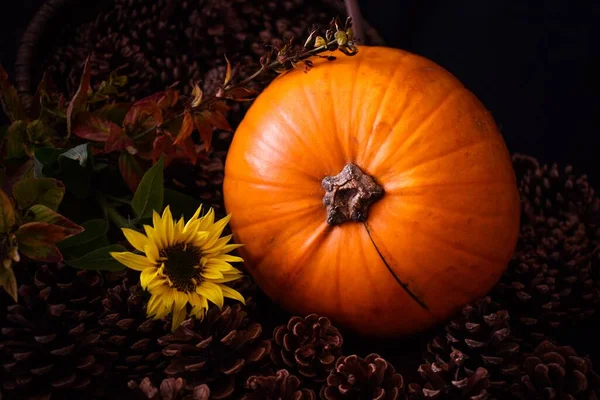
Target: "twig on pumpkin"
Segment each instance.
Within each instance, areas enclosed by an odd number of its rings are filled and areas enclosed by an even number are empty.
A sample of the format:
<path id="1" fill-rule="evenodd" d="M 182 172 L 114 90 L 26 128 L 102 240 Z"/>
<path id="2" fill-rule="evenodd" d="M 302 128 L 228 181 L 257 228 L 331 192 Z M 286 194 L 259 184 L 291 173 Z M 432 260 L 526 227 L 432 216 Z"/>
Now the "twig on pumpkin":
<path id="1" fill-rule="evenodd" d="M 237 83 L 230 83 L 231 76 L 227 76 L 224 87 L 220 88 L 214 96 L 203 98 L 201 102 L 151 128 L 145 130 L 132 138 L 135 141 L 156 130 L 163 128 L 170 123 L 184 116 L 186 112 L 193 112 L 202 110 L 219 99 L 228 99 L 227 94 L 236 89 L 244 89 L 247 84 L 268 71 L 274 71 L 278 73 L 283 73 L 297 67 L 298 64 L 303 63 L 307 72 L 313 65 L 309 58 L 315 56 L 325 57 L 330 60 L 334 60 L 335 56 L 320 56 L 326 51 L 332 52 L 338 50 L 349 56 L 355 55 L 358 51 L 356 46 L 357 42 L 352 31 L 352 17 L 348 18 L 343 28 L 340 25 L 339 18 L 335 17 L 330 23 L 330 27 L 325 34 L 325 38 L 317 35 L 317 28 L 312 28 L 304 44 L 299 50 L 292 47 L 293 37 L 288 39 L 286 43 L 280 48 L 272 48 L 270 52 L 260 58 L 261 68 L 251 75 Z M 227 61 L 229 71 L 230 65 Z"/>

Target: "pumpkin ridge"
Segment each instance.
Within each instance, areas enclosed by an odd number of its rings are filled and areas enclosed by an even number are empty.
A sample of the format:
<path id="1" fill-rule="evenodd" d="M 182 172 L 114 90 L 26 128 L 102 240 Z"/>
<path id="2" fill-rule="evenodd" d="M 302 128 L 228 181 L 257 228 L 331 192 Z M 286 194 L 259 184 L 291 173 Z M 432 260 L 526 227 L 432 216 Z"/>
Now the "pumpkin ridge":
<path id="1" fill-rule="evenodd" d="M 427 128 L 427 124 L 431 122 L 439 111 L 458 93 L 464 93 L 465 88 L 461 86 L 455 86 L 448 91 L 448 92 L 439 103 L 435 105 L 433 109 L 425 116 L 422 119 L 418 126 L 404 138 L 400 144 L 396 148 L 394 152 L 390 152 L 384 159 L 379 160 L 379 155 L 381 151 L 385 151 L 390 145 L 386 142 L 380 145 L 379 149 L 375 154 L 373 158 L 373 163 L 377 162 L 376 165 L 369 165 L 373 170 L 379 166 L 377 164 L 382 165 L 389 163 L 389 158 L 395 155 L 402 154 L 405 147 L 410 141 L 415 139 L 417 135 Z M 390 133 L 397 129 L 399 124 L 405 122 L 403 117 L 399 117 L 390 128 Z M 388 139 L 393 138 L 393 134 L 388 135 Z M 408 107 L 402 110 L 404 114 Z"/>
<path id="2" fill-rule="evenodd" d="M 372 130 L 368 136 L 363 155 L 364 158 L 369 159 L 376 160 L 379 152 L 388 144 L 385 143 L 377 145 L 378 149 L 372 157 L 367 156 L 371 150 L 374 137 Z M 368 113 L 363 113 L 359 125 L 361 127 L 365 126 L 370 126 L 374 127 L 378 126 L 381 121 L 382 110 L 379 110 L 373 119 L 372 123 L 368 125 L 364 124 L 364 115 Z M 390 92 L 394 92 L 390 89 L 394 86 L 389 84 L 379 103 L 381 109 L 387 98 Z M 391 81 L 396 79 L 396 75 L 404 71 L 400 68 L 398 66 L 388 79 Z M 410 103 L 409 101 L 405 101 L 404 107 L 402 109 L 402 114 L 407 109 Z M 396 121 L 390 128 L 391 133 L 399 121 Z M 372 166 L 370 162 L 369 165 L 365 165 L 367 170 L 372 170 Z M 405 79 L 401 82 L 403 83 L 408 80 L 408 74 L 406 74 Z M 405 60 L 406 57 L 402 57 L 401 60 Z M 388 135 L 389 138 L 392 135 Z"/>
<path id="3" fill-rule="evenodd" d="M 422 300 L 408 288 L 408 285 L 400 280 L 400 279 L 395 273 L 390 266 L 374 241 L 367 223 L 363 221 L 363 226 L 364 226 L 368 236 L 376 251 L 382 261 L 390 273 L 407 294 L 421 307 L 427 311 L 429 311 L 429 308 L 426 303 Z"/>
<path id="4" fill-rule="evenodd" d="M 464 151 L 480 145 L 486 144 L 491 141 L 497 140 L 492 136 L 480 140 L 458 146 L 458 147 L 451 150 L 442 154 L 432 155 L 421 160 L 416 164 L 402 171 L 402 174 L 409 174 L 414 172 L 414 170 L 419 168 L 431 162 L 442 160 L 443 158 L 451 156 L 461 151 Z"/>
<path id="5" fill-rule="evenodd" d="M 428 236 L 436 240 L 445 245 L 452 250 L 486 261 L 490 261 L 490 260 L 502 263 L 504 263 L 504 257 L 494 257 L 478 254 L 472 251 L 470 251 L 464 248 L 457 247 L 456 244 L 449 242 L 441 236 L 437 236 L 433 234 L 426 229 L 417 229 L 422 235 Z M 421 225 L 416 225 L 417 226 Z"/>

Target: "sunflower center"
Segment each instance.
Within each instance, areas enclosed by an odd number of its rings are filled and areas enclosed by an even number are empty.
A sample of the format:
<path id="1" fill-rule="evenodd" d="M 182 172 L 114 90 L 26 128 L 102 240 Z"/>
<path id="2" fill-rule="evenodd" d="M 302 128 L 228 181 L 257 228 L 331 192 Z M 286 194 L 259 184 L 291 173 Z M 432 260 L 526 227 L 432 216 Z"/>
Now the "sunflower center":
<path id="1" fill-rule="evenodd" d="M 194 291 L 196 287 L 200 282 L 201 278 L 200 274 L 201 270 L 200 266 L 202 254 L 199 248 L 194 246 L 188 245 L 184 243 L 180 243 L 171 246 L 160 251 L 160 256 L 165 259 L 164 264 L 165 265 L 164 272 L 170 279 L 176 289 L 186 292 Z"/>

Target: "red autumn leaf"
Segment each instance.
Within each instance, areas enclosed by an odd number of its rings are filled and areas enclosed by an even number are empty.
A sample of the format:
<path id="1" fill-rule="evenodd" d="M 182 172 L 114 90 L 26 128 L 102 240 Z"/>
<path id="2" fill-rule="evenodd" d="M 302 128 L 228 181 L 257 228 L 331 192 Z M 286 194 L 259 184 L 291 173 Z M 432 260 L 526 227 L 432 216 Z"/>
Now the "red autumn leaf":
<path id="1" fill-rule="evenodd" d="M 90 88 L 91 66 L 90 56 L 89 55 L 85 62 L 83 72 L 78 89 L 74 96 L 71 100 L 67 109 L 66 117 L 67 121 L 67 136 L 70 136 L 72 132 L 72 122 L 77 113 L 85 110 L 88 94 Z"/>
<path id="2" fill-rule="evenodd" d="M 13 85 L 9 83 L 7 73 L 1 65 L 0 68 L 0 99 L 5 113 L 11 122 L 26 119 L 25 111 L 16 90 Z"/>
<path id="3" fill-rule="evenodd" d="M 84 231 L 83 227 L 75 223 L 62 215 L 43 205 L 38 204 L 29 208 L 25 214 L 26 220 L 30 222 L 40 222 L 54 225 L 62 227 L 70 231 L 72 235 L 78 234 Z"/>
<path id="4" fill-rule="evenodd" d="M 199 132 L 201 138 L 204 143 L 206 152 L 210 149 L 211 141 L 212 143 L 213 126 L 203 117 L 202 113 L 198 113 L 193 116 L 194 120 L 194 124 L 196 128 Z"/>
<path id="5" fill-rule="evenodd" d="M 179 143 L 178 147 L 182 149 L 185 157 L 191 161 L 191 163 L 195 165 L 197 161 L 197 154 L 196 145 L 190 136 L 188 138 Z"/>
<path id="6" fill-rule="evenodd" d="M 219 129 L 231 132 L 232 129 L 224 115 L 218 110 L 212 111 L 203 111 L 204 118 L 216 128 Z"/>
<path id="7" fill-rule="evenodd" d="M 192 133 L 194 129 L 194 122 L 192 114 L 188 111 L 184 111 L 184 116 L 179 133 L 173 144 L 177 145 L 178 144 L 189 137 Z"/>
<path id="8" fill-rule="evenodd" d="M 0 189 L 0 234 L 6 234 L 10 232 L 17 223 L 17 214 L 14 206 L 11 200 L 8 196 L 4 191 Z"/>
<path id="9" fill-rule="evenodd" d="M 127 113 L 122 124 L 127 127 L 133 127 L 137 125 L 146 126 L 153 126 L 161 124 L 163 120 L 162 117 L 162 112 L 154 98 L 145 98 L 135 103 Z"/>
<path id="10" fill-rule="evenodd" d="M 152 160 L 155 164 L 160 158 L 162 154 L 165 158 L 164 159 L 164 167 L 166 168 L 176 156 L 176 150 L 173 144 L 172 138 L 170 136 L 167 132 L 163 132 L 165 133 L 156 137 L 153 143 Z"/>
<path id="11" fill-rule="evenodd" d="M 72 133 L 79 137 L 93 141 L 105 142 L 109 137 L 111 132 L 115 129 L 121 129 L 119 126 L 106 119 L 86 111 L 77 114 L 72 127 Z"/>
<path id="12" fill-rule="evenodd" d="M 227 91 L 223 97 L 235 101 L 242 102 L 249 101 L 253 100 L 256 93 L 252 90 L 247 88 L 239 87 L 240 88 L 235 88 Z"/>
<path id="13" fill-rule="evenodd" d="M 179 99 L 179 93 L 177 90 L 173 89 L 168 89 L 163 92 L 162 97 L 158 98 L 157 104 L 162 110 L 175 106 L 177 102 Z"/>
<path id="14" fill-rule="evenodd" d="M 140 164 L 134 155 L 127 152 L 122 152 L 119 157 L 118 164 L 121 175 L 133 194 L 136 190 L 144 174 L 144 172 Z"/>
<path id="15" fill-rule="evenodd" d="M 57 263 L 63 260 L 62 255 L 55 244 L 77 233 L 72 229 L 56 225 L 43 222 L 31 222 L 23 225 L 15 232 L 19 248 L 20 253 L 36 261 Z"/>
<path id="16" fill-rule="evenodd" d="M 104 151 L 107 153 L 114 151 L 124 150 L 128 147 L 133 147 L 133 142 L 131 138 L 127 136 L 122 128 L 114 124 L 111 128 L 109 137 L 106 141 Z"/>

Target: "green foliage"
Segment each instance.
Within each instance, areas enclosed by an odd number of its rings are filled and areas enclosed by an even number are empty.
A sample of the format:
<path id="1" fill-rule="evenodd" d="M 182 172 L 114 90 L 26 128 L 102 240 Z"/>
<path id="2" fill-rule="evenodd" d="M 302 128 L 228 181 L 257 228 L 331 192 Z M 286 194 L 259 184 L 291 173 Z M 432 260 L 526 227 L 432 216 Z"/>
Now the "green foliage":
<path id="1" fill-rule="evenodd" d="M 27 209 L 35 204 L 44 205 L 53 210 L 57 210 L 65 192 L 65 188 L 63 183 L 55 179 L 49 178 L 34 178 L 21 179 L 14 187 L 13 192 L 14 197 L 20 209 Z"/>
<path id="2" fill-rule="evenodd" d="M 97 249 L 79 258 L 66 261 L 66 264 L 76 268 L 88 270 L 118 271 L 122 270 L 126 267 L 113 258 L 110 254 L 110 252 L 123 252 L 127 250 L 120 244 L 114 244 Z"/>
<path id="3" fill-rule="evenodd" d="M 163 175 L 164 161 L 162 157 L 155 165 L 148 170 L 141 180 L 132 200 L 131 205 L 136 215 L 136 221 L 152 217 L 153 211 L 159 211 L 163 209 L 164 193 L 164 182 Z"/>
<path id="4" fill-rule="evenodd" d="M 342 29 L 336 18 L 322 38 L 312 29 L 303 46 L 293 46 L 291 40 L 285 41 L 281 47 L 271 49 L 260 60 L 261 68 L 244 80 L 237 79 L 238 66 L 233 67 L 226 56 L 226 74 L 216 93 L 206 96 L 195 82 L 191 96 L 183 96 L 173 87 L 134 102 L 115 102 L 129 79 L 115 71 L 94 90 L 91 80 L 91 57 L 86 59 L 76 94 L 69 100 L 57 91 L 46 73 L 39 83 L 31 105 L 26 110 L 4 70 L 0 65 L 0 101 L 10 123 L 0 128 L 0 284 L 17 301 L 17 286 L 12 266 L 23 258 L 29 262 L 64 262 L 76 268 L 112 271 L 124 268 L 109 253 L 127 250 L 119 242 L 123 240 L 122 227 L 140 228 L 142 224 L 168 204 L 175 216 L 191 217 L 199 205 L 196 200 L 182 193 L 164 188 L 163 170 L 174 162 L 197 163 L 199 151 L 209 151 L 214 130 L 233 131 L 226 118 L 230 102 L 250 102 L 257 94 L 248 86 L 252 80 L 268 71 L 282 73 L 303 65 L 308 69 L 312 66 L 311 57 L 335 58 L 318 54 L 338 49 L 349 55 L 355 54 L 356 49 L 349 21 Z"/>

